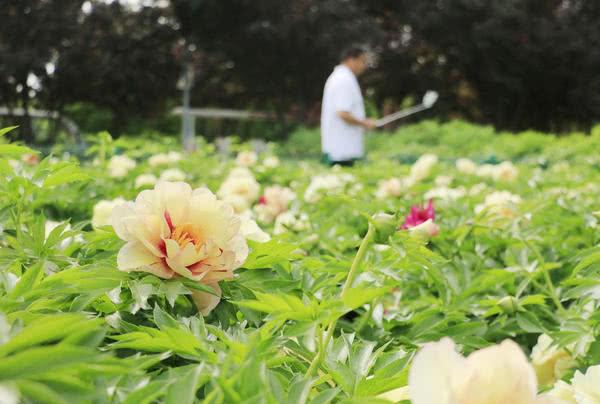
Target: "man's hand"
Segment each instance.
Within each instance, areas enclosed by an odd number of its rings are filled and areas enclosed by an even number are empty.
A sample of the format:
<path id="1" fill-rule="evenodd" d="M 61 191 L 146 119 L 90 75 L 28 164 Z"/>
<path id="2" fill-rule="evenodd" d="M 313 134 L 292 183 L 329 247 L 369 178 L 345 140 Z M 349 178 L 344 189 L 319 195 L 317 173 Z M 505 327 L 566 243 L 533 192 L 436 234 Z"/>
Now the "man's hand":
<path id="1" fill-rule="evenodd" d="M 372 129 L 376 128 L 376 121 L 372 119 L 359 119 L 354 117 L 350 112 L 344 111 L 338 111 L 337 113 L 339 117 L 343 119 L 347 123 L 353 125 L 357 125 L 361 126 L 366 129 Z"/>
<path id="2" fill-rule="evenodd" d="M 365 119 L 361 122 L 361 126 L 365 127 L 364 128 L 369 130 L 374 129 L 377 127 L 376 124 L 376 120 L 372 119 Z"/>

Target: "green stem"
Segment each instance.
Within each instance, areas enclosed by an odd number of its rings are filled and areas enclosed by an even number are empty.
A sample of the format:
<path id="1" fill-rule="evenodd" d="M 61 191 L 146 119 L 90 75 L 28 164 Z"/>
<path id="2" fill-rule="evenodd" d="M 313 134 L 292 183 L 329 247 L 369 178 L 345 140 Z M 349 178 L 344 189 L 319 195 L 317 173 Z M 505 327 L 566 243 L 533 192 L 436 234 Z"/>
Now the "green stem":
<path id="1" fill-rule="evenodd" d="M 352 263 L 345 282 L 340 293 L 340 299 L 343 299 L 346 293 L 352 285 L 357 275 L 360 264 L 363 260 L 368 246 L 375 233 L 375 229 L 370 223 L 368 229 L 368 230 L 361 243 Z M 319 351 L 311 363 L 306 373 L 309 377 L 313 375 L 321 364 L 324 358 L 326 350 L 333 335 L 337 321 L 337 319 L 333 319 L 327 326 L 326 334 L 319 347 Z"/>
<path id="2" fill-rule="evenodd" d="M 542 268 L 544 279 L 551 298 L 559 311 L 565 311 L 564 307 L 560 301 L 558 294 L 550 276 L 549 272 L 547 268 L 545 268 L 545 261 L 544 259 L 537 249 L 526 240 L 525 239 L 521 239 L 528 249 L 532 251 L 538 260 L 539 264 Z"/>

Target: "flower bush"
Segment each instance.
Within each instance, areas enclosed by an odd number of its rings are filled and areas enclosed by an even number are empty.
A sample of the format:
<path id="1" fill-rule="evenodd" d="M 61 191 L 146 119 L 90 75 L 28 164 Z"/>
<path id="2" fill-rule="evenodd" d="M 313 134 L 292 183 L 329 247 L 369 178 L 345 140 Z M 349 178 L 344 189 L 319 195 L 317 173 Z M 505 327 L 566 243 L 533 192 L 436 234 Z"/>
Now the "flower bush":
<path id="1" fill-rule="evenodd" d="M 395 402 L 421 404 L 600 403 L 600 302 L 599 134 L 561 138 L 531 133 L 517 136 L 459 122 L 422 122 L 369 140 L 369 158 L 351 167 L 325 167 L 315 157 L 293 155 L 303 148 L 292 142 L 251 153 L 252 145 L 232 142 L 230 155 L 199 139 L 195 153 L 179 154 L 176 138 L 165 136 L 153 140 L 123 137 L 113 141 L 105 132 L 89 138 L 87 155 L 77 158 L 63 145 L 56 145 L 48 157 L 23 145 L 0 141 L 0 402 L 227 403 L 374 403 Z"/>

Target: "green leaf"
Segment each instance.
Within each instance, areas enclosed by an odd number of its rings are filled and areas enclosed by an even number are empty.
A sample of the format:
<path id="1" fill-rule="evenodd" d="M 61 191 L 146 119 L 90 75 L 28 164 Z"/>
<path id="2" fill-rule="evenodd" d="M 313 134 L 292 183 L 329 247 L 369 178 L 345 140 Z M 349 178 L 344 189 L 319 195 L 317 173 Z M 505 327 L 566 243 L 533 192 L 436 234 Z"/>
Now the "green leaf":
<path id="1" fill-rule="evenodd" d="M 196 392 L 200 386 L 200 377 L 203 370 L 203 365 L 197 365 L 199 366 L 194 366 L 182 377 L 181 377 L 169 386 L 165 400 L 166 404 L 193 404 L 195 401 Z"/>
<path id="2" fill-rule="evenodd" d="M 0 128 L 0 136 L 2 136 L 11 131 L 17 128 L 18 128 L 18 124 L 17 126 L 11 126 L 3 128 Z"/>
<path id="3" fill-rule="evenodd" d="M 91 177 L 75 165 L 71 164 L 60 168 L 56 171 L 51 174 L 44 180 L 43 187 L 48 188 L 56 186 L 73 182 L 87 180 Z"/>

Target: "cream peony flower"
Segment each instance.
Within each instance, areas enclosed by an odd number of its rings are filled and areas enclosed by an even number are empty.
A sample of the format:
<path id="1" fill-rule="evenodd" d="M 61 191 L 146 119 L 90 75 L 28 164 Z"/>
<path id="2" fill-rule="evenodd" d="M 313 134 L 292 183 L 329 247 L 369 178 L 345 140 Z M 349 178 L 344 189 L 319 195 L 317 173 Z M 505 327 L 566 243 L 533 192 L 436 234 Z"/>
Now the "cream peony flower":
<path id="1" fill-rule="evenodd" d="M 519 346 L 510 340 L 506 340 L 500 344 L 479 350 L 465 358 L 457 353 L 453 341 L 447 337 L 438 342 L 425 345 L 414 358 L 409 374 L 409 392 L 412 404 L 532 404 L 551 403 L 550 399 L 537 396 L 537 383 L 534 370 Z"/>
<path id="2" fill-rule="evenodd" d="M 175 181 L 173 182 L 181 181 L 185 180 L 186 176 L 184 172 L 177 168 L 172 168 L 165 170 L 161 173 L 160 177 L 160 181 Z"/>
<path id="3" fill-rule="evenodd" d="M 595 404 L 600 403 L 600 365 L 588 367 L 585 375 L 578 371 L 576 371 L 572 381 L 572 385 L 575 399 L 578 404 Z"/>
<path id="4" fill-rule="evenodd" d="M 115 206 L 120 205 L 126 201 L 121 197 L 111 200 L 102 200 L 95 204 L 93 208 L 93 215 L 91 223 L 94 228 L 98 228 L 103 226 L 107 226 L 111 224 L 111 218 L 112 212 Z"/>
<path id="5" fill-rule="evenodd" d="M 148 272 L 165 279 L 181 276 L 200 282 L 212 288 L 216 294 L 195 291 L 191 294 L 200 312 L 206 316 L 218 303 L 221 292 L 218 284 L 220 280 L 232 278 L 234 270 L 240 266 L 248 255 L 248 247 L 240 229 L 241 219 L 234 214 L 232 207 L 220 200 L 207 188 L 198 188 L 193 191 L 188 184 L 181 182 L 159 182 L 154 189 L 141 191 L 135 201 L 118 205 L 112 212 L 112 224 L 119 238 L 127 242 L 120 250 L 117 257 L 118 268 L 123 271 L 137 271 Z"/>
<path id="6" fill-rule="evenodd" d="M 258 157 L 257 159 L 257 154 L 253 151 L 243 151 L 239 152 L 236 158 L 236 164 L 240 166 L 247 167 L 253 166 L 256 164 Z"/>
<path id="7" fill-rule="evenodd" d="M 518 169 L 514 166 L 512 162 L 508 161 L 505 161 L 494 167 L 492 174 L 493 179 L 497 181 L 512 181 L 516 179 L 518 175 Z"/>
<path id="8" fill-rule="evenodd" d="M 286 211 L 287 211 L 290 203 L 296 196 L 294 192 L 289 188 L 276 185 L 265 188 L 264 194 L 259 200 L 259 204 L 254 207 L 254 209 L 260 221 L 264 223 L 271 223 L 275 220 L 277 216 Z"/>
<path id="9" fill-rule="evenodd" d="M 424 195 L 424 199 L 428 200 L 430 199 L 453 200 L 460 198 L 466 195 L 466 191 L 464 187 L 452 188 L 445 186 L 440 186 L 440 187 L 429 189 Z"/>
<path id="10" fill-rule="evenodd" d="M 475 207 L 475 213 L 479 214 L 481 212 L 485 210 L 490 213 L 496 215 L 503 217 L 512 217 L 515 215 L 516 207 L 521 201 L 521 197 L 517 195 L 513 194 L 508 191 L 496 191 L 487 195 L 483 204 L 480 204 Z"/>
<path id="11" fill-rule="evenodd" d="M 316 203 L 321 199 L 323 195 L 342 192 L 348 183 L 355 182 L 355 178 L 350 174 L 327 174 L 314 176 L 305 191 L 304 196 L 305 201 L 312 203 Z"/>
<path id="12" fill-rule="evenodd" d="M 150 166 L 154 167 L 162 165 L 166 165 L 170 163 L 169 156 L 165 153 L 159 153 L 152 156 L 148 159 L 148 162 Z"/>
<path id="13" fill-rule="evenodd" d="M 416 182 L 422 181 L 424 179 L 429 175 L 434 165 L 438 163 L 438 158 L 436 155 L 427 153 L 428 154 L 424 154 L 412 165 L 410 173 L 410 177 Z"/>
<path id="14" fill-rule="evenodd" d="M 155 175 L 151 174 L 142 174 L 135 178 L 135 187 L 137 188 L 141 188 L 147 186 L 154 186 L 158 180 L 158 179 Z"/>
<path id="15" fill-rule="evenodd" d="M 274 228 L 273 232 L 275 235 L 279 235 L 289 231 L 299 232 L 308 229 L 309 226 L 308 217 L 306 214 L 302 213 L 300 214 L 288 211 L 287 211 L 277 216 L 275 220 Z"/>
<path id="16" fill-rule="evenodd" d="M 408 228 L 409 233 L 414 237 L 424 240 L 428 240 L 433 237 L 439 234 L 439 226 L 431 219 L 429 219 L 424 222 L 416 226 Z"/>
<path id="17" fill-rule="evenodd" d="M 557 400 L 562 400 L 561 403 L 570 404 L 578 404 L 575 398 L 575 393 L 573 387 L 567 383 L 561 380 L 559 380 L 554 386 L 552 390 L 551 390 L 543 396 Z"/>
<path id="18" fill-rule="evenodd" d="M 405 189 L 405 185 L 401 179 L 397 178 L 390 178 L 388 179 L 379 181 L 377 190 L 375 194 L 376 198 L 381 199 L 386 199 L 392 197 L 399 197 Z"/>
<path id="19" fill-rule="evenodd" d="M 261 229 L 258 225 L 255 220 L 252 219 L 250 210 L 240 215 L 241 220 L 241 224 L 240 231 L 244 237 L 248 240 L 256 241 L 262 243 L 267 242 L 271 239 L 270 235 Z"/>
<path id="20" fill-rule="evenodd" d="M 232 170 L 228 176 L 221 185 L 217 193 L 219 197 L 233 205 L 236 212 L 241 213 L 248 209 L 258 198 L 260 190 L 260 186 L 252 174 L 248 169 L 240 167 Z"/>
<path id="21" fill-rule="evenodd" d="M 531 354 L 531 358 L 537 377 L 539 383 L 543 385 L 550 384 L 561 378 L 568 369 L 574 365 L 573 359 L 565 349 L 553 345 L 553 340 L 547 334 L 541 334 L 538 338 L 537 344 L 533 348 Z"/>
<path id="22" fill-rule="evenodd" d="M 477 170 L 477 166 L 472 160 L 465 158 L 461 158 L 456 161 L 455 165 L 457 170 L 462 173 L 467 174 L 474 174 Z"/>
<path id="23" fill-rule="evenodd" d="M 181 153 L 173 151 L 166 153 L 159 153 L 150 157 L 148 160 L 149 165 L 152 166 L 166 165 L 172 163 L 179 162 L 182 158 Z"/>
<path id="24" fill-rule="evenodd" d="M 263 161 L 262 165 L 267 168 L 275 168 L 279 166 L 280 164 L 280 160 L 275 156 L 267 156 Z"/>
<path id="25" fill-rule="evenodd" d="M 117 155 L 112 157 L 109 161 L 108 165 L 109 175 L 114 178 L 120 178 L 126 176 L 128 172 L 132 169 L 136 167 L 136 162 L 125 155 Z"/>

